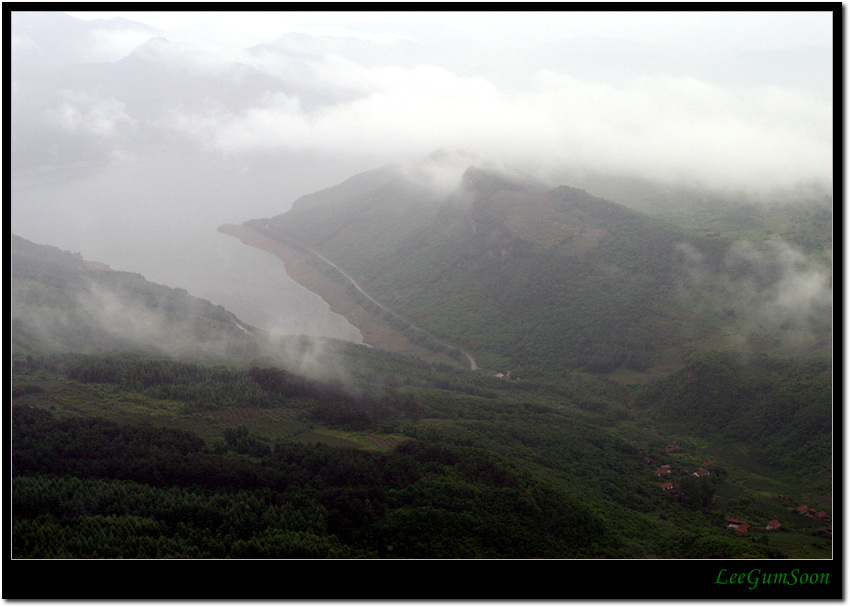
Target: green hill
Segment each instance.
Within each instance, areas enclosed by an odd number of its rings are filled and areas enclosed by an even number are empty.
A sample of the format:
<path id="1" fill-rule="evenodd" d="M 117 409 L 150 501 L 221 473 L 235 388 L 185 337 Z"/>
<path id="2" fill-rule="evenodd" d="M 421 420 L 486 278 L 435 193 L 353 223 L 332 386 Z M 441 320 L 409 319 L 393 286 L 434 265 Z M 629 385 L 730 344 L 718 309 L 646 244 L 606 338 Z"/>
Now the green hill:
<path id="1" fill-rule="evenodd" d="M 639 393 L 636 401 L 670 426 L 691 435 L 745 444 L 754 457 L 765 464 L 806 475 L 819 475 L 831 468 L 833 425 L 832 365 L 827 361 L 779 359 L 757 356 L 744 360 L 732 353 L 703 351 L 689 357 L 684 368 L 663 379 L 648 384 Z"/>
<path id="2" fill-rule="evenodd" d="M 728 221 L 719 234 L 716 223 L 701 225 L 696 215 L 686 227 L 567 186 L 551 188 L 471 165 L 453 191 L 438 190 L 421 172 L 390 166 L 351 178 L 336 186 L 298 199 L 289 212 L 271 218 L 247 221 L 245 225 L 280 241 L 303 246 L 307 255 L 332 262 L 373 298 L 417 326 L 472 353 L 482 367 L 526 378 L 562 380 L 574 371 L 617 374 L 641 381 L 680 367 L 688 353 L 704 348 L 759 352 L 771 355 L 828 355 L 831 331 L 831 251 L 798 250 L 757 222 L 748 226 L 749 233 L 764 228 L 756 240 L 743 240 Z M 790 206 L 772 215 L 797 216 Z M 821 245 L 831 246 L 823 224 Z M 819 211 L 816 216 L 828 222 L 830 215 Z"/>
<path id="3" fill-rule="evenodd" d="M 332 379 L 305 376 L 226 310 L 129 273 L 115 272 L 59 249 L 13 240 L 12 493 L 12 549 L 14 558 L 237 558 L 388 558 L 579 559 L 828 558 L 831 548 L 828 521 L 793 515 L 793 507 L 804 502 L 824 517 L 829 514 L 828 367 L 768 360 L 741 371 L 730 359 L 693 358 L 682 376 L 672 375 L 638 391 L 598 374 L 574 373 L 561 382 L 511 381 L 493 375 L 350 343 L 292 338 L 278 348 L 312 358 L 319 368 L 342 370 Z M 583 204 L 603 207 L 626 222 L 634 213 L 566 190 L 569 200 L 539 201 L 577 223 L 589 220 Z M 476 240 L 489 221 L 504 225 L 504 208 L 479 204 L 470 242 L 487 248 L 493 242 Z M 152 314 L 159 322 L 146 322 L 146 340 L 109 317 L 128 323 Z M 728 514 L 754 524 L 746 536 L 726 529 Z M 169 353 L 165 334 L 180 334 L 181 349 Z M 532 257 L 535 249 L 562 246 L 519 240 Z M 660 465 L 670 466 L 670 489 L 656 477 Z M 690 473 L 709 460 L 710 475 L 697 478 Z M 765 531 L 765 524 L 781 517 L 782 532 Z M 516 243 L 513 236 L 497 235 L 496 242 Z M 472 264 L 491 258 L 484 248 Z"/>
<path id="4" fill-rule="evenodd" d="M 146 281 L 140 274 L 112 270 L 103 264 L 85 261 L 81 256 L 13 236 L 11 261 L 12 273 L 12 332 L 14 351 L 17 357 L 48 351 L 96 352 L 101 351 L 139 350 L 185 356 L 219 356 L 245 354 L 256 350 L 257 331 L 222 307 L 192 296 L 184 289 L 167 287 Z"/>
<path id="5" fill-rule="evenodd" d="M 711 269 L 720 264 L 720 243 L 573 188 L 561 187 L 549 190 L 511 180 L 503 175 L 475 168 L 467 170 L 458 189 L 440 199 L 428 188 L 387 167 L 296 201 L 290 212 L 269 219 L 249 221 L 246 225 L 279 239 L 308 244 L 349 273 L 373 296 L 413 322 L 472 351 L 488 367 L 533 379 L 576 370 L 607 372 L 620 368 L 647 370 L 664 347 L 682 340 L 681 322 L 693 332 L 701 320 L 680 304 L 676 291 L 680 246 L 699 247 Z"/>
<path id="6" fill-rule="evenodd" d="M 248 225 L 295 247 L 373 313 L 400 325 L 407 321 L 474 354 L 483 370 L 464 368 L 462 357 L 414 357 L 362 345 L 294 336 L 274 342 L 218 305 L 57 249 L 12 238 L 12 400 L 13 553 L 20 558 L 531 558 L 624 559 L 791 558 L 828 559 L 831 554 L 832 440 L 831 297 L 815 296 L 831 287 L 831 269 L 769 238 L 755 245 L 699 234 L 571 187 L 545 188 L 483 169 L 467 169 L 459 187 L 447 193 L 390 166 L 299 200 L 289 213 Z M 727 516 L 751 523 L 747 534 L 728 529 Z M 812 509 L 809 517 L 794 513 L 801 503 Z M 324 374 L 306 373 L 304 359 Z M 765 529 L 772 520 L 782 521 L 779 531 Z"/>

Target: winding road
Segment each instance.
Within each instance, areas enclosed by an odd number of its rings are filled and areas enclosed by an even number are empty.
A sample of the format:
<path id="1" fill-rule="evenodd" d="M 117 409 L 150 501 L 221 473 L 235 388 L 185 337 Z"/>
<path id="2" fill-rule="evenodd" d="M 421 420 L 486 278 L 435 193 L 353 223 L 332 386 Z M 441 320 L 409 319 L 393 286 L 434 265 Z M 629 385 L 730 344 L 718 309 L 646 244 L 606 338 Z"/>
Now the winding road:
<path id="1" fill-rule="evenodd" d="M 328 259 L 312 247 L 299 241 L 300 246 L 338 271 L 344 277 L 365 297 L 381 309 L 391 314 L 415 330 L 423 333 L 436 342 L 443 346 L 461 352 L 469 361 L 471 370 L 475 371 L 479 369 L 478 365 L 472 355 L 462 349 L 447 343 L 426 330 L 412 323 L 394 311 L 371 296 L 349 275 L 332 261 Z"/>

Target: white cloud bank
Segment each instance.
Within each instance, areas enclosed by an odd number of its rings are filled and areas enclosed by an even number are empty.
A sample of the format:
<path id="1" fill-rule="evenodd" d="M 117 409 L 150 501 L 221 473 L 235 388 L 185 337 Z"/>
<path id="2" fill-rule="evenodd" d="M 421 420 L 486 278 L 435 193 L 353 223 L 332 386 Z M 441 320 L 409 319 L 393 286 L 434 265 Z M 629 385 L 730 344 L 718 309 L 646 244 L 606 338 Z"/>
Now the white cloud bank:
<path id="1" fill-rule="evenodd" d="M 563 166 L 612 171 L 658 180 L 740 188 L 760 184 L 766 188 L 786 187 L 806 180 L 832 181 L 833 142 L 832 104 L 802 91 L 777 87 L 725 88 L 690 77 L 648 76 L 623 84 L 586 81 L 548 70 L 539 70 L 524 89 L 507 89 L 480 77 L 463 77 L 441 67 L 421 65 L 411 69 L 395 67 L 365 67 L 335 56 L 327 58 L 316 73 L 320 81 L 343 89 L 359 88 L 360 94 L 352 100 L 306 109 L 297 95 L 271 94 L 247 110 L 183 113 L 174 120 L 174 128 L 206 147 L 233 153 L 285 149 L 420 156 L 440 148 L 464 148 L 484 156 L 532 168 L 552 169 Z"/>
<path id="2" fill-rule="evenodd" d="M 830 90 L 830 12 L 822 11 L 725 13 L 721 12 L 504 13 L 487 11 L 456 13 L 302 13 L 281 11 L 259 14 L 200 11 L 184 13 L 114 13 L 154 24 L 164 35 L 134 49 L 132 65 L 118 65 L 106 81 L 88 91 L 74 91 L 75 98 L 62 97 L 50 115 L 83 132 L 105 138 L 127 132 L 126 125 L 138 126 L 139 141 L 174 145 L 174 134 L 204 150 L 235 155 L 291 151 L 388 159 L 421 157 L 438 149 L 457 148 L 540 175 L 586 170 L 695 186 L 774 190 L 804 182 L 831 183 L 833 166 L 833 110 Z M 146 31 L 127 22 L 95 21 L 87 38 L 92 53 L 130 47 Z M 13 105 L 28 104 L 27 88 L 16 82 Z M 12 32 L 20 48 L 25 32 Z M 82 109 L 84 96 L 99 100 Z M 815 86 L 803 76 L 815 73 Z M 114 75 L 122 88 L 110 88 Z"/>

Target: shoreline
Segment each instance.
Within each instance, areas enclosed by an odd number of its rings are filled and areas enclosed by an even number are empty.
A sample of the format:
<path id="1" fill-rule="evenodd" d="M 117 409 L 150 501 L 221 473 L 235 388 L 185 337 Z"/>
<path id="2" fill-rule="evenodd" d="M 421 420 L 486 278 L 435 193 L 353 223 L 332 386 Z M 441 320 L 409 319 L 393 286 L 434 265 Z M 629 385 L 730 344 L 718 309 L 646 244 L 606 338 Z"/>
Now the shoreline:
<path id="1" fill-rule="evenodd" d="M 364 344 L 380 349 L 419 357 L 430 361 L 457 364 L 449 358 L 412 343 L 403 333 L 385 321 L 377 317 L 357 302 L 347 291 L 347 287 L 325 275 L 314 267 L 303 252 L 290 245 L 272 238 L 244 225 L 226 224 L 217 228 L 218 232 L 237 238 L 244 244 L 277 256 L 283 263 L 286 274 L 303 287 L 322 298 L 329 306 L 331 311 L 344 317 L 353 326 L 360 331 Z"/>

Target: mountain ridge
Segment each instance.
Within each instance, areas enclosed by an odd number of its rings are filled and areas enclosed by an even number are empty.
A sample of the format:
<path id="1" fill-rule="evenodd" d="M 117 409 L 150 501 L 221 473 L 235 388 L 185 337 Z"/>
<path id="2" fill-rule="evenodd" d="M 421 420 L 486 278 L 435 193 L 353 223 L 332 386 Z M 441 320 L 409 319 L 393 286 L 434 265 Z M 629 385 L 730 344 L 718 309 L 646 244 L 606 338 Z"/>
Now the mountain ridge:
<path id="1" fill-rule="evenodd" d="M 519 368 L 526 375 L 561 348 L 557 341 L 574 340 L 567 356 L 555 355 L 546 373 L 561 365 L 572 370 L 612 371 L 626 364 L 646 370 L 650 351 L 662 345 L 655 338 L 664 331 L 658 322 L 647 322 L 628 308 L 643 303 L 651 316 L 668 313 L 670 301 L 657 305 L 650 300 L 671 287 L 675 244 L 688 239 L 711 245 L 664 222 L 570 186 L 547 188 L 494 170 L 472 166 L 465 169 L 457 187 L 444 196 L 406 177 L 397 168 L 385 167 L 297 200 L 289 212 L 264 220 L 248 220 L 244 225 L 276 239 L 300 240 L 342 266 L 380 300 L 427 329 L 484 356 L 484 365 L 501 369 Z M 577 333 L 554 318 L 574 314 L 585 327 Z M 592 342 L 600 330 L 620 345 L 594 346 Z M 587 310 L 582 299 L 595 297 L 597 311 Z M 615 302 L 607 321 L 602 306 Z M 605 324 L 619 328 L 606 331 Z"/>
<path id="2" fill-rule="evenodd" d="M 138 273 L 113 270 L 108 265 L 83 259 L 80 255 L 51 246 L 38 244 L 13 234 L 12 239 L 12 314 L 13 342 L 17 351 L 42 350 L 96 352 L 130 349 L 164 353 L 180 356 L 222 356 L 256 353 L 259 331 L 222 307 L 191 295 L 185 289 L 169 287 L 147 281 Z"/>
<path id="3" fill-rule="evenodd" d="M 474 354 L 483 367 L 535 378 L 567 376 L 574 372 L 611 373 L 641 382 L 654 374 L 681 368 L 688 353 L 706 347 L 741 351 L 792 352 L 800 335 L 811 344 L 822 343 L 823 321 L 812 334 L 807 320 L 794 321 L 795 327 L 781 326 L 767 317 L 755 322 L 749 317 L 774 302 L 736 301 L 749 279 L 759 283 L 759 298 L 776 297 L 776 289 L 785 288 L 780 277 L 795 270 L 784 267 L 782 243 L 740 243 L 716 233 L 684 227 L 570 185 L 554 187 L 479 163 L 463 166 L 463 155 L 437 154 L 411 166 L 387 165 L 296 200 L 290 211 L 266 219 L 247 220 L 243 225 L 282 242 L 299 242 L 313 248 L 351 276 L 375 298 L 416 325 Z M 753 246 L 763 260 L 774 267 L 769 273 L 737 257 Z M 447 175 L 455 175 L 454 187 L 447 187 Z M 748 265 L 743 277 L 737 268 Z"/>

